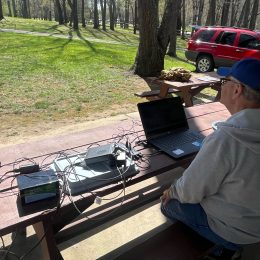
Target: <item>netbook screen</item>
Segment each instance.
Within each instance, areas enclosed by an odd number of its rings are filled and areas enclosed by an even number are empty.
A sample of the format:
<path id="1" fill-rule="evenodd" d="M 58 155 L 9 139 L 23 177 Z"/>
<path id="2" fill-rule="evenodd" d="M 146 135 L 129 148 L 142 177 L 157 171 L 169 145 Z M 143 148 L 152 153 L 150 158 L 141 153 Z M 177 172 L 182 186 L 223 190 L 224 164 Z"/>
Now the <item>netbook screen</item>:
<path id="1" fill-rule="evenodd" d="M 180 97 L 171 98 L 141 103 L 138 104 L 138 108 L 141 119 L 145 133 L 147 138 L 150 138 L 159 134 L 166 133 L 173 130 L 181 128 L 187 128 L 188 126 L 183 106 Z"/>

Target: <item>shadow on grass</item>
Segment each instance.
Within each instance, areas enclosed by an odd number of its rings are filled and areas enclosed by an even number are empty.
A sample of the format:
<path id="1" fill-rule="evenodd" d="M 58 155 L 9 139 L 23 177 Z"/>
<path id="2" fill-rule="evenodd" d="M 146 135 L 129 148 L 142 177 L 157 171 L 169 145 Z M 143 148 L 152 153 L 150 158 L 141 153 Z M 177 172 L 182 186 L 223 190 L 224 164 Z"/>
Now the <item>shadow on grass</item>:
<path id="1" fill-rule="evenodd" d="M 88 41 L 81 35 L 80 30 L 76 30 L 76 33 L 79 38 L 84 42 L 85 42 L 86 45 L 95 53 L 97 53 L 96 49 L 94 48 L 93 44 L 92 44 Z"/>

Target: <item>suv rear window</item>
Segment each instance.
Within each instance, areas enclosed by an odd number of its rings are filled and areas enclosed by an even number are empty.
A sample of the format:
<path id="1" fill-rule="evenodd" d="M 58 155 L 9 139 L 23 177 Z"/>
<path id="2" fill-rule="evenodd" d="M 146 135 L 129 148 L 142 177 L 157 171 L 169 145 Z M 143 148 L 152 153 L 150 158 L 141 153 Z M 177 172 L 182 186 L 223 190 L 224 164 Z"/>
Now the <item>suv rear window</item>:
<path id="1" fill-rule="evenodd" d="M 210 42 L 210 41 L 215 33 L 217 31 L 215 30 L 203 30 L 199 32 L 195 40 L 198 40 L 204 42 Z"/>
<path id="2" fill-rule="evenodd" d="M 218 36 L 215 41 L 216 43 L 220 44 L 233 45 L 236 37 L 236 33 L 232 32 L 226 32 L 222 31 Z"/>
<path id="3" fill-rule="evenodd" d="M 241 34 L 239 40 L 238 47 L 240 47 L 244 48 L 260 50 L 260 40 L 256 39 L 254 36 L 246 34 Z"/>

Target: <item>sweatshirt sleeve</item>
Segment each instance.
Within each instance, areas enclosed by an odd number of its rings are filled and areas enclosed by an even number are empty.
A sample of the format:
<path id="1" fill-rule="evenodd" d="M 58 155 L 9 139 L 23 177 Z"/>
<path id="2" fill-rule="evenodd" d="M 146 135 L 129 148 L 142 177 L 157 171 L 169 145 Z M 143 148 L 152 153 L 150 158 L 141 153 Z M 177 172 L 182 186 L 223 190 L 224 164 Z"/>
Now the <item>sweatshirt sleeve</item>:
<path id="1" fill-rule="evenodd" d="M 229 161 L 225 155 L 228 151 L 227 136 L 226 136 L 218 131 L 216 131 L 205 139 L 204 143 L 199 152 L 191 164 L 184 172 L 181 178 L 180 178 L 171 185 L 169 193 L 171 198 L 176 199 L 182 203 L 200 203 L 204 198 L 214 194 L 218 191 L 219 187 L 223 181 L 230 169 Z"/>

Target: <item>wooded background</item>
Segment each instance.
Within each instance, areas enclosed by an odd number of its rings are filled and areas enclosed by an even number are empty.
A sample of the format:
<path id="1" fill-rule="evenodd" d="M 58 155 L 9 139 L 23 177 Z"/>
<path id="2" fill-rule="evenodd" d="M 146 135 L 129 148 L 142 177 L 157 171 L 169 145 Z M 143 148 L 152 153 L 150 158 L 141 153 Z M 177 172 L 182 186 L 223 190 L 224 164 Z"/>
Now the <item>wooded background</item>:
<path id="1" fill-rule="evenodd" d="M 100 28 L 104 30 L 108 27 L 114 31 L 117 25 L 124 29 L 133 26 L 134 33 L 138 28 L 138 7 L 141 1 L 135 0 L 0 0 L 0 20 L 7 16 L 29 18 L 50 20 L 54 20 L 61 24 L 68 24 L 77 30 L 79 26 L 85 27 L 87 24 L 91 24 L 95 28 Z M 172 16 L 173 11 L 177 18 L 177 28 L 185 33 L 186 29 L 190 29 L 189 25 L 211 25 L 234 26 L 243 27 L 253 29 L 258 29 L 259 22 L 259 0 L 158 0 L 159 4 L 158 13 L 161 21 L 166 10 Z"/>

